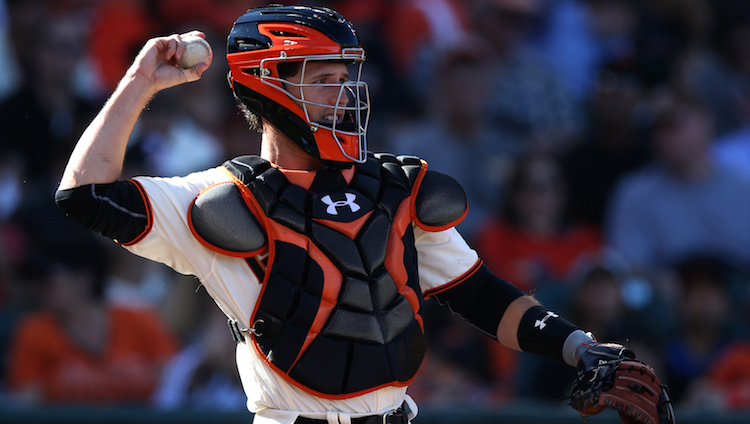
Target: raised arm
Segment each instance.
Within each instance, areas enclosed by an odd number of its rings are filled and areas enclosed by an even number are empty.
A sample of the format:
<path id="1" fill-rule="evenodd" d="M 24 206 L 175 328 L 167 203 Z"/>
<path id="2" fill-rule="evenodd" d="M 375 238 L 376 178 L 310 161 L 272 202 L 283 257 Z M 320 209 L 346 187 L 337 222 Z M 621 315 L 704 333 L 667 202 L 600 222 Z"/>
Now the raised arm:
<path id="1" fill-rule="evenodd" d="M 64 172 L 59 186 L 61 190 L 93 183 L 108 183 L 116 181 L 121 175 L 124 157 L 129 137 L 142 110 L 153 96 L 161 90 L 181 84 L 198 80 L 210 64 L 201 64 L 189 69 L 178 68 L 176 62 L 186 50 L 181 38 L 188 35 L 205 36 L 201 32 L 193 31 L 188 33 L 155 38 L 148 40 L 102 109 L 81 136 L 74 149 Z"/>

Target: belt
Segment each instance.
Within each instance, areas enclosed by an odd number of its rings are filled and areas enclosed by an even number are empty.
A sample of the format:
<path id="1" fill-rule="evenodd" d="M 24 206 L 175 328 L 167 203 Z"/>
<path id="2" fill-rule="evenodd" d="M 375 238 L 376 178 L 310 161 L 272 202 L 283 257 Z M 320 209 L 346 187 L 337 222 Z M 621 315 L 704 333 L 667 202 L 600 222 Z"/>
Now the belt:
<path id="1" fill-rule="evenodd" d="M 372 415 L 353 418 L 351 420 L 351 424 L 408 424 L 409 420 L 409 409 L 408 405 L 405 401 L 399 408 L 388 411 L 381 415 Z M 327 424 L 327 420 L 323 419 L 316 419 L 300 416 L 296 419 L 295 424 Z"/>

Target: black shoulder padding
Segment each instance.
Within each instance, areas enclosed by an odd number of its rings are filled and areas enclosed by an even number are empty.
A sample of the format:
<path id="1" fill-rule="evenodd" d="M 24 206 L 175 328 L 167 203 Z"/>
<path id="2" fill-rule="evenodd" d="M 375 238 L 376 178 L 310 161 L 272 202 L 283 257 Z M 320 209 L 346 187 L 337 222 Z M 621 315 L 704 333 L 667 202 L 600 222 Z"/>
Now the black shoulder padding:
<path id="1" fill-rule="evenodd" d="M 427 171 L 424 176 L 415 201 L 417 219 L 423 224 L 430 227 L 440 227 L 457 223 L 467 211 L 468 205 L 465 193 L 460 184 L 450 176 L 434 171 Z"/>
<path id="2" fill-rule="evenodd" d="M 211 187 L 200 194 L 196 199 L 191 208 L 191 219 L 193 227 L 198 235 L 204 240 L 212 245 L 228 251 L 240 253 L 257 251 L 265 246 L 267 242 L 266 235 L 258 221 L 247 207 L 237 186 L 231 182 Z"/>
<path id="3" fill-rule="evenodd" d="M 414 184 L 421 170 L 422 166 L 422 162 L 420 158 L 413 156 L 402 155 L 397 158 L 401 163 L 403 170 L 409 182 L 410 188 Z"/>
<path id="4" fill-rule="evenodd" d="M 250 155 L 246 155 L 244 156 L 240 156 L 227 161 L 222 166 L 226 169 L 241 181 L 246 184 L 252 181 L 256 176 L 261 174 L 271 167 L 271 163 L 258 156 Z"/>

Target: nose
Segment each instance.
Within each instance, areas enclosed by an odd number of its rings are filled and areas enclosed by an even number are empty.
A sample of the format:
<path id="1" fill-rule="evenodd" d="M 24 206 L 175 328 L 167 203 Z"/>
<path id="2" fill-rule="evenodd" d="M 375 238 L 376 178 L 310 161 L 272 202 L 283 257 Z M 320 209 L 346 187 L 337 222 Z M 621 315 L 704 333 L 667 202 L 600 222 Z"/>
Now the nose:
<path id="1" fill-rule="evenodd" d="M 346 89 L 343 85 L 338 87 L 331 87 L 331 91 L 329 94 L 328 104 L 334 106 L 343 107 L 347 105 L 349 101 Z"/>

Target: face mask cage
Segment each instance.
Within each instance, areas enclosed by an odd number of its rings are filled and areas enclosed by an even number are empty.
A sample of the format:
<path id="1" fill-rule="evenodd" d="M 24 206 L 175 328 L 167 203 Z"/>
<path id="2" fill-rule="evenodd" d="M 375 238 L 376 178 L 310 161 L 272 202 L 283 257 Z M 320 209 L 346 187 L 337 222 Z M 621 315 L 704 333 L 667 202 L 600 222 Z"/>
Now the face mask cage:
<path id="1" fill-rule="evenodd" d="M 361 78 L 364 53 L 363 49 L 344 49 L 341 54 L 298 56 L 287 56 L 283 53 L 278 57 L 261 60 L 260 80 L 264 83 L 283 92 L 297 103 L 303 111 L 305 120 L 310 126 L 311 131 L 316 132 L 322 130 L 330 131 L 342 155 L 351 161 L 362 163 L 366 161 L 367 149 L 366 134 L 370 116 L 370 101 L 368 85 Z M 326 62 L 341 63 L 346 66 L 350 78 L 344 82 L 307 81 L 309 65 L 315 62 Z M 301 61 L 301 68 L 299 74 L 288 80 L 270 76 L 269 62 L 285 62 L 287 61 Z M 330 103 L 335 99 L 335 104 Z"/>

